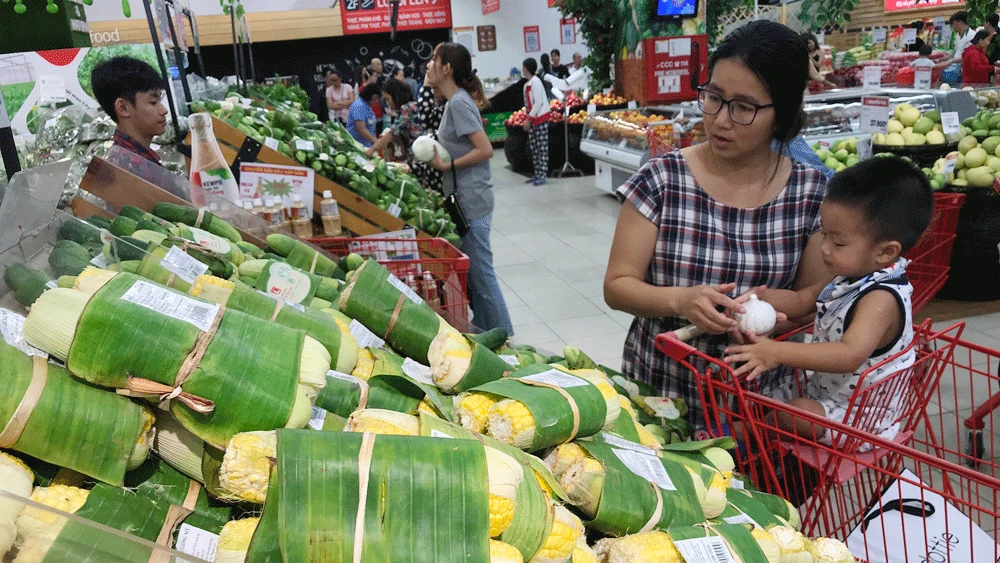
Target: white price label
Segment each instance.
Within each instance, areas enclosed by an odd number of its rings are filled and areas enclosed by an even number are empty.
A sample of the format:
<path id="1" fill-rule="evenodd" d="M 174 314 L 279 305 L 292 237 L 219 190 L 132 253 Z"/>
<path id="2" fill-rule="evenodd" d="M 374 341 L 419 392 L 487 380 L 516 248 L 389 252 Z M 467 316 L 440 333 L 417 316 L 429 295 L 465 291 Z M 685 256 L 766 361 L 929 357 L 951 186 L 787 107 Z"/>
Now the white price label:
<path id="1" fill-rule="evenodd" d="M 328 412 L 320 407 L 312 406 L 312 414 L 308 424 L 309 427 L 315 430 L 322 430 L 324 425 L 325 419 Z"/>
<path id="2" fill-rule="evenodd" d="M 430 434 L 431 437 L 452 439 L 454 437 L 444 432 L 440 431 L 436 429 L 431 429 Z"/>
<path id="3" fill-rule="evenodd" d="M 313 141 L 309 140 L 300 140 L 295 140 L 295 145 L 297 150 L 313 152 L 315 148 Z"/>
<path id="4" fill-rule="evenodd" d="M 902 40 L 904 45 L 910 45 L 916 42 L 917 36 L 917 30 L 914 28 L 905 28 L 903 31 Z"/>
<path id="5" fill-rule="evenodd" d="M 422 298 L 417 294 L 408 285 L 393 274 L 390 273 L 387 281 L 393 286 L 406 296 L 409 300 L 418 305 L 424 302 Z"/>
<path id="6" fill-rule="evenodd" d="M 265 146 L 273 150 L 279 150 L 279 141 L 272 137 L 266 137 L 264 141 L 264 146 Z"/>
<path id="7" fill-rule="evenodd" d="M 943 133 L 947 135 L 959 134 L 961 125 L 958 113 L 956 112 L 943 112 L 941 115 L 941 121 Z"/>
<path id="8" fill-rule="evenodd" d="M 947 179 L 952 174 L 953 174 L 956 167 L 958 155 L 946 157 L 945 162 L 942 168 L 942 173 Z"/>
<path id="9" fill-rule="evenodd" d="M 881 88 L 882 76 L 882 66 L 865 66 L 863 73 L 863 87 L 870 89 L 877 89 Z"/>
<path id="10" fill-rule="evenodd" d="M 360 155 L 355 155 L 354 159 L 354 163 L 359 167 L 363 168 L 370 163 L 367 159 Z"/>
<path id="11" fill-rule="evenodd" d="M 862 106 L 860 119 L 861 131 L 865 133 L 886 133 L 891 112 L 890 100 L 888 97 L 874 96 L 864 96 L 862 99 Z"/>
<path id="12" fill-rule="evenodd" d="M 640 390 L 637 384 L 629 381 L 622 376 L 618 375 L 612 376 L 612 381 L 624 389 L 630 398 L 632 397 L 640 395 Z"/>
<path id="13" fill-rule="evenodd" d="M 520 378 L 523 381 L 529 381 L 551 385 L 562 388 L 569 388 L 589 385 L 589 382 L 573 375 L 568 374 L 556 369 L 552 369 L 541 373 L 527 376 Z"/>
<path id="14" fill-rule="evenodd" d="M 613 449 L 614 453 L 625 466 L 631 471 L 637 475 L 657 485 L 660 489 L 667 490 L 677 490 L 659 458 L 630 450 Z"/>
<path id="15" fill-rule="evenodd" d="M 363 348 L 368 347 L 381 348 L 385 345 L 385 341 L 377 336 L 357 320 L 352 320 L 349 326 L 349 331 L 358 343 L 359 347 Z"/>
<path id="16" fill-rule="evenodd" d="M 232 245 L 229 240 L 195 227 L 188 227 L 193 242 L 214 252 L 220 254 L 229 254 L 232 250 Z"/>
<path id="17" fill-rule="evenodd" d="M 431 375 L 431 369 L 415 361 L 410 358 L 406 358 L 401 366 L 404 373 L 411 378 L 419 382 L 430 385 L 434 385 Z"/>
<path id="18" fill-rule="evenodd" d="M 499 357 L 508 364 L 516 368 L 520 366 L 519 360 L 516 355 L 500 355 Z"/>
<path id="19" fill-rule="evenodd" d="M 606 432 L 602 432 L 602 437 L 606 443 L 621 449 L 629 450 L 651 456 L 655 456 L 655 451 L 652 449 L 642 445 L 631 442 L 611 433 Z"/>
<path id="20" fill-rule="evenodd" d="M 120 299 L 131 302 L 156 312 L 192 324 L 204 332 L 209 330 L 219 310 L 219 305 L 201 302 L 191 298 L 143 281 L 136 281 L 132 286 Z"/>
<path id="21" fill-rule="evenodd" d="M 334 370 L 330 370 L 327 372 L 327 376 L 346 381 L 360 386 L 362 381 L 362 380 L 352 375 L 341 372 Z"/>
<path id="22" fill-rule="evenodd" d="M 685 561 L 693 563 L 735 563 L 735 562 L 724 539 L 718 536 L 707 537 L 676 541 L 675 545 L 677 549 L 681 554 Z"/>
<path id="23" fill-rule="evenodd" d="M 750 524 L 756 527 L 759 527 L 763 529 L 763 527 L 749 516 L 746 514 L 741 513 L 741 514 L 735 516 L 725 517 L 723 519 L 726 523 L 731 524 Z"/>
<path id="24" fill-rule="evenodd" d="M 58 287 L 58 284 L 56 280 L 50 280 L 44 285 L 50 289 L 54 289 Z"/>
<path id="25" fill-rule="evenodd" d="M 387 212 L 394 217 L 399 217 L 401 213 L 402 209 L 397 203 L 393 202 L 388 207 Z"/>
<path id="26" fill-rule="evenodd" d="M 885 43 L 887 38 L 887 28 L 876 28 L 872 30 L 872 43 Z"/>
<path id="27" fill-rule="evenodd" d="M 857 146 L 857 155 L 859 160 L 864 160 L 870 158 L 872 155 L 872 142 L 870 138 L 863 141 L 858 141 Z"/>
<path id="28" fill-rule="evenodd" d="M 588 104 L 587 109 L 588 114 L 592 114 L 596 112 L 597 108 L 596 104 Z"/>
<path id="29" fill-rule="evenodd" d="M 109 264 L 109 259 L 103 253 L 97 255 L 91 259 L 90 263 L 96 267 L 101 268 L 106 268 Z"/>
<path id="30" fill-rule="evenodd" d="M 208 270 L 208 266 L 192 257 L 178 247 L 174 246 L 169 249 L 167 253 L 161 260 L 161 266 L 173 273 L 189 284 L 193 284 L 198 276 L 205 274 Z"/>
<path id="31" fill-rule="evenodd" d="M 914 74 L 914 85 L 915 89 L 930 89 L 932 85 L 932 70 L 916 70 Z"/>
<path id="32" fill-rule="evenodd" d="M 627 104 L 627 108 L 630 109 L 637 109 L 637 102 L 635 101 L 629 101 Z"/>
<path id="33" fill-rule="evenodd" d="M 183 522 L 179 528 L 177 541 L 175 547 L 177 551 L 208 561 L 213 561 L 216 554 L 219 539 L 218 535 L 189 525 Z"/>
<path id="34" fill-rule="evenodd" d="M 736 478 L 732 478 L 730 484 L 730 488 L 738 490 L 742 490 L 745 488 L 742 480 Z"/>
<path id="35" fill-rule="evenodd" d="M 44 358 L 48 357 L 47 353 L 28 344 L 23 337 L 23 326 L 25 321 L 24 317 L 12 311 L 4 309 L 0 309 L 0 332 L 5 342 L 30 356 L 36 356 Z"/>
<path id="36" fill-rule="evenodd" d="M 282 303 L 282 307 L 289 307 L 294 309 L 300 312 L 305 312 L 305 306 L 300 303 L 289 301 L 285 299 L 280 295 L 276 294 L 269 294 L 265 292 L 260 290 L 255 290 L 260 294 L 274 299 Z"/>
<path id="37" fill-rule="evenodd" d="M 816 143 L 820 146 L 821 149 L 825 149 L 829 150 L 830 146 L 830 145 L 829 141 L 825 141 L 821 140 Z"/>

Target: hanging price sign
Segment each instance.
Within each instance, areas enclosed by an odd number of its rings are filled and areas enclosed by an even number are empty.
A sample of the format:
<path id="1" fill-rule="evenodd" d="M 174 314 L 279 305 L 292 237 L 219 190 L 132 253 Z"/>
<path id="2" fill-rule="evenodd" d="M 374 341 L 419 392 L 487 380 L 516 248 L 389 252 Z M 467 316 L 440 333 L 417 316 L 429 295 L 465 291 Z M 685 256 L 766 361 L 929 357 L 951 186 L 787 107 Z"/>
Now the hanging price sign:
<path id="1" fill-rule="evenodd" d="M 860 118 L 861 131 L 864 133 L 886 133 L 891 111 L 890 108 L 890 98 L 878 96 L 864 96 L 862 99 L 862 106 Z"/>

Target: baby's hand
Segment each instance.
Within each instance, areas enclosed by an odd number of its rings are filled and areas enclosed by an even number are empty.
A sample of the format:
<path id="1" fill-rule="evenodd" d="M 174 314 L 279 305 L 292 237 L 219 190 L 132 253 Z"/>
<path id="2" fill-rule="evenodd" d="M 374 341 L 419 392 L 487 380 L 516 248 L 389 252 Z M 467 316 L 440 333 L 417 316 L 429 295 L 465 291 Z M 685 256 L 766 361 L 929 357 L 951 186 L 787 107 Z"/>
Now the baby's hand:
<path id="1" fill-rule="evenodd" d="M 734 372 L 736 376 L 746 375 L 747 381 L 752 381 L 768 370 L 777 367 L 778 363 L 774 360 L 773 347 L 774 341 L 759 336 L 753 344 L 727 347 L 723 360 L 730 365 L 744 363 Z"/>

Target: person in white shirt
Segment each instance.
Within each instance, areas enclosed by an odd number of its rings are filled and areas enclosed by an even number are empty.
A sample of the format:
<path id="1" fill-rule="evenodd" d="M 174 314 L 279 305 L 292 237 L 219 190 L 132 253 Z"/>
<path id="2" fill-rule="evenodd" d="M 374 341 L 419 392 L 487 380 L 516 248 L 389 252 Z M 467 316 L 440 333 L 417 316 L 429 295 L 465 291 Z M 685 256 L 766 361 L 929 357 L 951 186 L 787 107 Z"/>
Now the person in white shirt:
<path id="1" fill-rule="evenodd" d="M 968 15 L 966 11 L 958 11 L 949 18 L 948 22 L 955 34 L 955 49 L 952 63 L 961 63 L 963 54 L 966 48 L 970 46 L 977 30 L 972 28 L 968 24 Z"/>
<path id="2" fill-rule="evenodd" d="M 537 74 L 538 70 L 538 62 L 530 57 L 524 60 L 522 71 L 527 81 L 523 90 L 525 105 L 527 116 L 524 126 L 529 135 L 529 146 L 532 153 L 535 176 L 527 182 L 539 186 L 547 183 L 548 165 L 548 116 L 550 108 L 542 80 Z"/>

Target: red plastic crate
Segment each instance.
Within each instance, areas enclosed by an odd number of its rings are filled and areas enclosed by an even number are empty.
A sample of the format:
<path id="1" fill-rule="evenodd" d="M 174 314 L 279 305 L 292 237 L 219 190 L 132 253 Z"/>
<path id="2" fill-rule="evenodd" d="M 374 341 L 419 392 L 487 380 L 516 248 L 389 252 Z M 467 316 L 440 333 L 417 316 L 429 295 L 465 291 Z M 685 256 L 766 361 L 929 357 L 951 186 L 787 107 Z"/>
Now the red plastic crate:
<path id="1" fill-rule="evenodd" d="M 405 280 L 407 275 L 421 275 L 425 272 L 430 272 L 438 284 L 441 307 L 437 310 L 447 322 L 457 329 L 464 332 L 469 331 L 469 304 L 467 289 L 467 278 L 469 267 L 469 258 L 443 238 L 392 239 L 382 238 L 330 238 L 322 237 L 307 240 L 332 254 L 339 256 L 355 253 L 367 258 L 373 258 L 398 277 Z"/>

